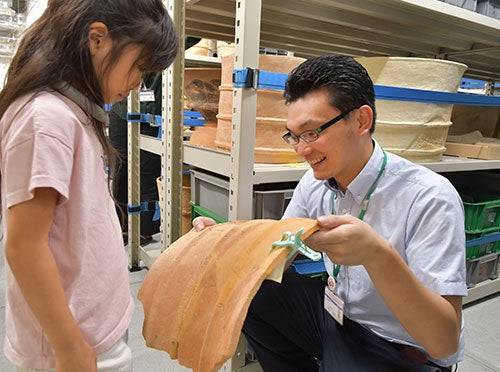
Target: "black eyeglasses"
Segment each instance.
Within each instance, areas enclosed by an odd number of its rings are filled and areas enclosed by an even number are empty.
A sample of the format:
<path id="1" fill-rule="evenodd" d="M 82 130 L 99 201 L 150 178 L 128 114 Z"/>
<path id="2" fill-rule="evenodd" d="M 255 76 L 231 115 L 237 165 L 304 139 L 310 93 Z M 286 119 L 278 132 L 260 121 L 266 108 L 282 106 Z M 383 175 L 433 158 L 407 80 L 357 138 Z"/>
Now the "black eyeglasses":
<path id="1" fill-rule="evenodd" d="M 300 139 L 308 143 L 316 141 L 319 137 L 319 134 L 323 131 L 341 120 L 348 114 L 352 111 L 360 107 L 355 107 L 341 113 L 337 116 L 326 123 L 315 129 L 309 130 L 303 132 L 299 135 L 295 135 L 290 132 L 288 132 L 282 136 L 283 140 L 290 145 L 295 145 L 299 143 Z"/>

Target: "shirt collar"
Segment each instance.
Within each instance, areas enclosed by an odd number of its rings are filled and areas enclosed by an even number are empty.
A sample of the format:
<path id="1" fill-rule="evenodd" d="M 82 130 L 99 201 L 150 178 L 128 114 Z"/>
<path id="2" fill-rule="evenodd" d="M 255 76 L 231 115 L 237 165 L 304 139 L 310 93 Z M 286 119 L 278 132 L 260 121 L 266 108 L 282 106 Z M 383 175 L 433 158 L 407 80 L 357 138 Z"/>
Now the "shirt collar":
<path id="1" fill-rule="evenodd" d="M 370 188 L 377 178 L 383 159 L 383 151 L 375 139 L 372 139 L 374 146 L 374 150 L 369 160 L 362 170 L 348 186 L 346 191 L 351 193 L 358 204 L 360 204 L 364 199 Z M 325 186 L 337 193 L 340 192 L 337 182 L 333 177 L 324 181 Z"/>

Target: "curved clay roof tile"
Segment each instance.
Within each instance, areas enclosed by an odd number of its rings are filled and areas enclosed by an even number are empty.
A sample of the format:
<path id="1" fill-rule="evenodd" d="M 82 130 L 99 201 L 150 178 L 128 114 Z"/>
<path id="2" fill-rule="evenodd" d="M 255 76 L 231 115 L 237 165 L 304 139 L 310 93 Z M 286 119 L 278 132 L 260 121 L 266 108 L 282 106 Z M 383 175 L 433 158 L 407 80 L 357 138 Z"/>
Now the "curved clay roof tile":
<path id="1" fill-rule="evenodd" d="M 192 231 L 182 237 L 161 254 L 150 269 L 140 289 L 138 296 L 144 307 L 145 318 L 143 326 L 143 335 L 149 347 L 167 351 L 173 359 L 178 359 L 180 364 L 201 372 L 216 371 L 235 353 L 243 324 L 250 303 L 261 284 L 275 268 L 284 262 L 291 248 L 286 248 L 270 250 L 272 243 L 281 239 L 284 232 L 288 231 L 295 233 L 303 227 L 306 231 L 301 235 L 304 239 L 320 228 L 313 219 L 292 218 L 278 221 L 269 220 L 238 221 L 211 226 L 200 232 Z"/>

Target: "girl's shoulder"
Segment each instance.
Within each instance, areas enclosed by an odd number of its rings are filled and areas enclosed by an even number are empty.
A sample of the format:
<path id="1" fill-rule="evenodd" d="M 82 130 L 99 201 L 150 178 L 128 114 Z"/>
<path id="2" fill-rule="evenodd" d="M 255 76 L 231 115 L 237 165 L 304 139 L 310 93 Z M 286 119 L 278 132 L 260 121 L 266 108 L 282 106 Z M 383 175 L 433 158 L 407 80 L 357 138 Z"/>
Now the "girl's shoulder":
<path id="1" fill-rule="evenodd" d="M 86 121 L 86 116 L 76 103 L 72 101 L 58 92 L 54 91 L 40 91 L 42 92 L 32 93 L 20 98 L 13 106 L 17 106 L 19 109 L 37 117 L 52 119 L 65 119 Z"/>
<path id="2" fill-rule="evenodd" d="M 72 101 L 55 91 L 43 91 L 41 92 L 28 94 L 16 100 L 6 111 L 1 120 L 0 124 L 4 140 L 11 140 L 11 146 L 19 142 L 23 142 L 27 137 L 39 134 L 47 135 L 59 139 L 63 142 L 73 142 L 77 128 L 87 123 L 88 119 L 81 109 Z"/>

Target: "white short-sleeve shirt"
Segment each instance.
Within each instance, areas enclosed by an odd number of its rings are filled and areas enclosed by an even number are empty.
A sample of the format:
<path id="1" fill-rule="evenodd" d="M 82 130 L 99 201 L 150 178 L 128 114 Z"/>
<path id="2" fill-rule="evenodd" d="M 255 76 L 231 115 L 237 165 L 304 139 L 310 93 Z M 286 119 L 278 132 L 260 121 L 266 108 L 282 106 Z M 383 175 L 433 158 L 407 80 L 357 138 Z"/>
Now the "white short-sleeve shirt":
<path id="1" fill-rule="evenodd" d="M 432 291 L 440 295 L 466 296 L 465 241 L 463 205 L 458 193 L 446 178 L 424 167 L 387 152 L 387 165 L 371 197 L 363 220 L 392 244 L 421 282 Z M 323 181 L 315 179 L 312 170 L 308 170 L 300 181 L 282 218 L 297 217 L 315 218 L 322 215 L 335 214 L 349 214 L 358 218 L 361 211 L 361 203 L 379 173 L 383 159 L 383 150 L 374 140 L 375 148 L 369 161 L 360 173 L 348 186 L 345 194 L 335 186 L 334 180 Z M 421 348 L 411 337 L 393 315 L 376 289 L 363 266 L 342 266 L 337 279 L 338 294 L 345 302 L 345 315 L 389 341 L 412 345 Z M 459 352 L 446 359 L 438 362 L 442 365 L 452 365 L 463 358 L 464 342 L 463 325 Z M 325 266 L 329 275 L 333 275 L 333 262 L 324 254 Z M 335 199 L 332 204 L 332 194 Z"/>

